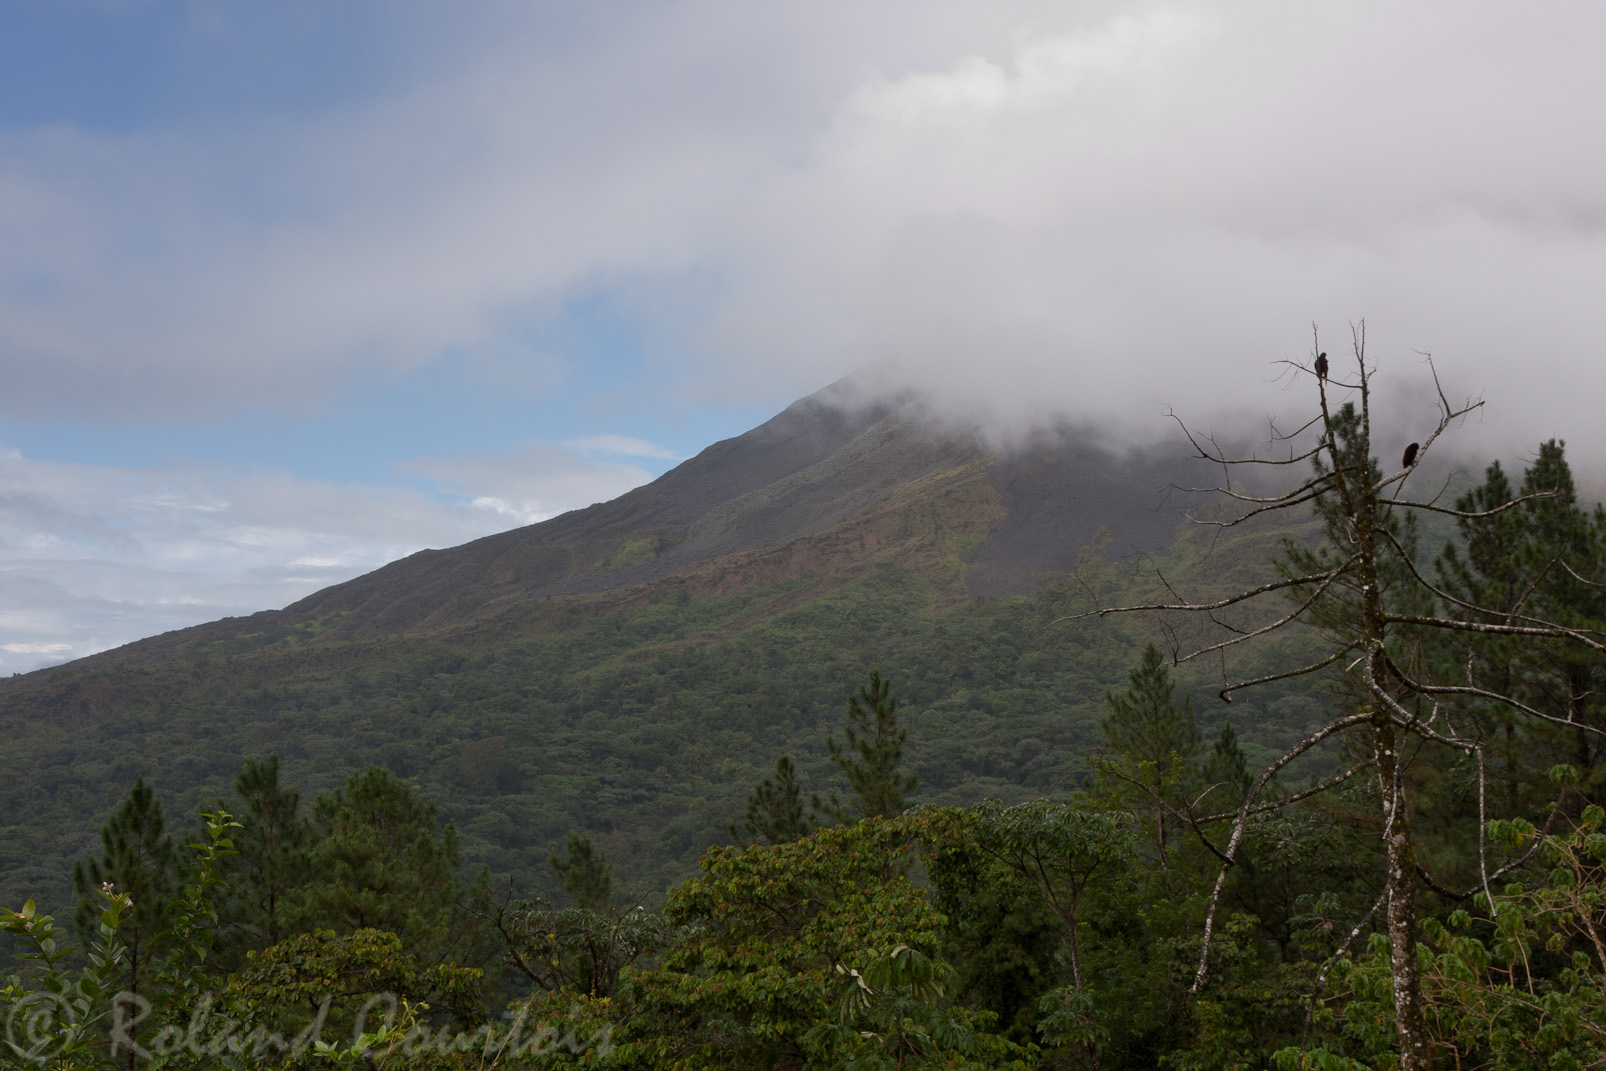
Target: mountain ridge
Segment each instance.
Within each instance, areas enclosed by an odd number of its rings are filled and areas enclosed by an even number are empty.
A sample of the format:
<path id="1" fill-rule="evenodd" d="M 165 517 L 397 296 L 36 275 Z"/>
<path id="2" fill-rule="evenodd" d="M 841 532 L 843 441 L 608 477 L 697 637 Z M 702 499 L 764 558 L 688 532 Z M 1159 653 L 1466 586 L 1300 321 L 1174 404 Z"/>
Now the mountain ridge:
<path id="1" fill-rule="evenodd" d="M 1181 511 L 1143 501 L 1135 486 L 1163 487 L 1178 463 L 1162 449 L 1117 455 L 1096 446 L 1088 434 L 1064 427 L 1040 431 L 1009 451 L 984 445 L 974 430 L 953 428 L 923 413 L 914 399 L 855 405 L 846 379 L 800 400 L 749 432 L 714 444 L 662 476 L 615 499 L 449 548 L 422 550 L 278 609 L 190 626 L 16 678 L 19 682 L 74 666 L 157 659 L 188 643 L 243 629 L 280 628 L 341 614 L 331 631 L 340 636 L 373 636 L 462 623 L 499 612 L 524 599 L 593 594 L 655 582 L 726 555 L 748 552 L 822 534 L 930 475 L 981 463 L 1004 506 L 997 530 L 977 537 L 964 556 L 969 593 L 990 598 L 1029 593 L 1042 573 L 1065 573 L 1099 532 L 1108 533 L 1117 552 L 1138 553 L 1168 546 L 1183 518 Z"/>

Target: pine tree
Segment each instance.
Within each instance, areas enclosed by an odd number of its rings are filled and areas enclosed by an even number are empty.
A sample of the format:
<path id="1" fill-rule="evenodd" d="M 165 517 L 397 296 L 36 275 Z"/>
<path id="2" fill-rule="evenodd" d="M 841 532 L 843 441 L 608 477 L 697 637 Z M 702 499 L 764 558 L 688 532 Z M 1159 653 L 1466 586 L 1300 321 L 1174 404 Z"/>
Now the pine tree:
<path id="1" fill-rule="evenodd" d="M 1525 514 L 1529 537 L 1523 552 L 1525 574 L 1535 578 L 1536 589 L 1522 608 L 1574 628 L 1598 630 L 1606 623 L 1606 592 L 1596 580 L 1606 565 L 1606 513 L 1598 506 L 1591 516 L 1580 507 L 1571 471 L 1564 457 L 1564 443 L 1554 439 L 1541 444 L 1538 456 L 1525 472 L 1522 494 L 1550 494 L 1527 503 Z M 1599 698 L 1606 675 L 1606 659 L 1598 652 L 1575 649 L 1575 645 L 1552 640 L 1532 646 L 1534 704 L 1580 726 L 1600 727 L 1604 707 Z M 1571 746 L 1561 757 L 1586 773 L 1585 788 L 1597 803 L 1606 802 L 1606 754 L 1585 728 L 1571 729 Z"/>
<path id="2" fill-rule="evenodd" d="M 749 796 L 746 820 L 748 834 L 755 843 L 763 842 L 772 845 L 797 841 L 809 835 L 814 830 L 814 822 L 805 813 L 793 761 L 790 756 L 783 756 L 777 760 L 774 778 L 765 778 Z M 729 828 L 733 840 L 745 847 L 747 843 L 733 823 Z"/>
<path id="3" fill-rule="evenodd" d="M 215 955 L 229 969 L 242 965 L 245 950 L 269 947 L 300 931 L 298 923 L 305 909 L 305 887 L 312 877 L 312 852 L 316 839 L 310 820 L 300 812 L 300 792 L 281 786 L 278 755 L 263 761 L 249 758 L 235 781 L 235 791 L 243 802 L 240 825 L 233 838 L 238 854 L 231 856 L 227 879 L 230 895 L 221 914 L 223 932 Z"/>
<path id="4" fill-rule="evenodd" d="M 1209 799 L 1236 807 L 1254 779 L 1249 771 L 1246 757 L 1231 724 L 1227 720 L 1206 762 L 1204 780 L 1213 790 Z"/>
<path id="5" fill-rule="evenodd" d="M 842 804 L 833 792 L 825 803 L 817 795 L 812 798 L 812 807 L 829 815 L 836 823 L 845 824 L 860 818 L 895 816 L 906 809 L 905 795 L 918 789 L 917 775 L 897 773 L 908 732 L 897 724 L 897 701 L 892 695 L 890 682 L 882 679 L 878 670 L 871 670 L 868 681 L 848 702 L 848 725 L 844 728 L 845 744 L 839 744 L 833 735 L 826 740 L 830 760 L 845 772 L 853 795 L 850 806 Z"/>
<path id="6" fill-rule="evenodd" d="M 1119 798 L 1139 797 L 1138 803 L 1154 812 L 1153 835 L 1162 869 L 1167 866 L 1168 829 L 1176 822 L 1168 813 L 1180 804 L 1194 777 L 1193 764 L 1201 750 L 1201 740 L 1189 697 L 1177 706 L 1174 697 L 1175 686 L 1159 650 L 1150 642 L 1130 676 L 1127 691 L 1105 697 L 1110 713 L 1101 723 L 1113 759 L 1102 766 L 1108 789 Z"/>
<path id="7" fill-rule="evenodd" d="M 1201 740 L 1189 697 L 1179 707 L 1174 700 L 1175 687 L 1160 651 L 1151 642 L 1145 648 L 1138 667 L 1129 674 L 1129 688 L 1122 694 L 1110 693 L 1106 700 L 1111 714 L 1101 722 L 1107 742 L 1115 753 L 1135 764 L 1153 762 L 1161 776 L 1169 775 L 1174 768 L 1197 757 L 1201 747 Z"/>
<path id="8" fill-rule="evenodd" d="M 132 908 L 124 912 L 118 935 L 128 948 L 127 990 L 141 993 L 160 948 L 160 936 L 172 925 L 174 901 L 180 887 L 180 868 L 171 836 L 166 834 L 162 809 L 151 788 L 138 778 L 128 797 L 102 830 L 103 859 L 80 861 L 74 868 L 74 884 L 79 900 L 75 922 L 81 935 L 93 935 L 104 905 L 96 890 L 107 884 L 132 899 Z"/>
<path id="9" fill-rule="evenodd" d="M 1598 576 L 1606 562 L 1606 510 L 1582 510 L 1562 443 L 1554 439 L 1541 444 L 1535 462 L 1526 470 L 1520 491 L 1514 489 L 1498 461 L 1488 466 L 1485 482 L 1457 500 L 1459 510 L 1485 515 L 1523 496 L 1539 496 L 1492 515 L 1458 519 L 1462 542 L 1445 546 L 1436 563 L 1439 586 L 1453 597 L 1494 611 L 1471 616 L 1478 621 L 1502 625 L 1510 614 L 1535 615 L 1579 629 L 1599 629 L 1606 618 L 1606 592 L 1584 578 Z M 1471 666 L 1487 688 L 1520 697 L 1531 706 L 1581 728 L 1565 730 L 1538 724 L 1505 707 L 1474 704 L 1467 711 L 1487 738 L 1509 814 L 1533 813 L 1549 797 L 1549 785 L 1538 772 L 1562 762 L 1583 770 L 1586 792 L 1606 799 L 1606 771 L 1600 749 L 1584 726 L 1599 726 L 1603 707 L 1598 698 L 1606 666 L 1599 654 L 1555 641 L 1496 635 L 1469 635 L 1443 645 L 1441 656 L 1447 664 Z M 1450 612 L 1467 613 L 1453 604 Z"/>
<path id="10" fill-rule="evenodd" d="M 469 917 L 463 906 L 468 893 L 458 876 L 459 854 L 457 833 L 452 823 L 440 828 L 434 803 L 415 795 L 413 788 L 381 767 L 373 766 L 352 775 L 345 786 L 314 801 L 314 817 L 321 839 L 311 853 L 315 880 L 306 888 L 310 922 L 346 933 L 369 927 L 395 932 L 402 938 L 404 950 L 427 961 L 473 963 L 481 951 L 482 935 L 464 922 Z"/>
<path id="11" fill-rule="evenodd" d="M 559 880 L 560 886 L 574 901 L 576 906 L 588 911 L 603 912 L 610 906 L 612 890 L 611 865 L 595 848 L 589 834 L 578 830 L 573 830 L 568 834 L 564 857 L 553 853 L 549 855 L 549 863 Z"/>
<path id="12" fill-rule="evenodd" d="M 1529 534 L 1525 510 L 1510 507 L 1476 521 L 1458 519 L 1463 541 L 1446 543 L 1435 562 L 1439 587 L 1464 602 L 1508 611 L 1516 608 L 1531 584 L 1525 573 Z M 1472 708 L 1469 713 L 1490 741 L 1497 775 L 1503 783 L 1502 802 L 1509 816 L 1522 814 L 1525 792 L 1524 756 L 1530 749 L 1534 728 L 1515 712 L 1502 706 Z M 1470 636 L 1459 640 L 1443 657 L 1472 658 L 1480 679 L 1496 692 L 1517 695 L 1529 674 L 1523 663 L 1534 645 L 1508 636 Z M 1517 494 L 1500 463 L 1496 460 L 1486 470 L 1484 483 L 1459 498 L 1455 506 L 1464 512 L 1487 513 L 1508 505 Z M 1542 796 L 1548 796 L 1548 785 L 1541 785 Z"/>

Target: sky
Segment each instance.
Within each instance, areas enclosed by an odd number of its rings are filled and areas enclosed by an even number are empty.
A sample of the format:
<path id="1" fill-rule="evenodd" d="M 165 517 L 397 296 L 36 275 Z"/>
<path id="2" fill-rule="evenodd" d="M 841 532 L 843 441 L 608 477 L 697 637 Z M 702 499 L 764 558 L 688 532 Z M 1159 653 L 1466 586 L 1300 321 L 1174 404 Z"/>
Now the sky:
<path id="1" fill-rule="evenodd" d="M 1601 485 L 1606 387 L 1606 63 L 1606 7 L 1578 2 L 1439 2 L 816 0 L 812 3 L 348 0 L 13 0 L 0 7 L 0 672 L 27 671 L 181 626 L 272 608 L 425 547 L 445 547 L 613 497 L 850 372 L 879 389 L 921 388 L 937 406 L 1007 437 L 1050 419 L 1089 421 L 1122 440 L 1165 440 L 1170 408 L 1211 429 L 1252 429 L 1309 401 L 1278 361 L 1308 360 L 1312 345 L 1349 357 L 1353 324 L 1364 319 L 1384 412 L 1403 442 L 1432 412 L 1422 354 L 1430 352 L 1450 395 L 1487 403 L 1453 438 L 1467 457 L 1522 459 L 1544 438 L 1563 437 L 1586 482 Z"/>

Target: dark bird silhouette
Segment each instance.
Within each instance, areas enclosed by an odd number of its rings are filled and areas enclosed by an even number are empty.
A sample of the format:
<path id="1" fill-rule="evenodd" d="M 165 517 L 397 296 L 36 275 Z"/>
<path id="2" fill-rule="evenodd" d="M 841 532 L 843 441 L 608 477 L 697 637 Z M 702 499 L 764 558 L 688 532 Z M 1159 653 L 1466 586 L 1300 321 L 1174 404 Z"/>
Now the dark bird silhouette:
<path id="1" fill-rule="evenodd" d="M 1315 360 L 1314 369 L 1319 378 L 1325 380 L 1327 376 L 1329 367 L 1326 352 L 1320 352 Z"/>
<path id="2" fill-rule="evenodd" d="M 1405 448 L 1402 463 L 1402 467 L 1407 469 L 1411 467 L 1416 459 L 1420 446 L 1418 442 L 1413 442 Z"/>

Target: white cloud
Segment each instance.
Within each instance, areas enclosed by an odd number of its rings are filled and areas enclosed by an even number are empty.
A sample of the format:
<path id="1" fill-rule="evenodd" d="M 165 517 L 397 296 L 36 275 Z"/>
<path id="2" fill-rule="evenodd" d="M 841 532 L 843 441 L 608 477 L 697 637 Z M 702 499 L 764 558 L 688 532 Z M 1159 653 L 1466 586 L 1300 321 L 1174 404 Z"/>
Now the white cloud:
<path id="1" fill-rule="evenodd" d="M 134 396 L 153 409 L 185 412 L 251 397 L 293 403 L 368 370 L 412 367 L 452 350 L 500 352 L 507 318 L 549 307 L 577 285 L 614 271 L 675 271 L 687 264 L 698 229 L 732 196 L 767 151 L 762 116 L 710 115 L 703 107 L 717 90 L 697 73 L 693 29 L 643 6 L 632 34 L 605 36 L 581 17 L 560 46 L 544 24 L 507 27 L 507 40 L 401 92 L 292 122 L 114 137 L 57 129 L 0 140 L 0 279 L 23 281 L 0 289 L 0 359 L 9 369 L 9 405 L 34 412 L 121 408 Z"/>
<path id="2" fill-rule="evenodd" d="M 401 470 L 428 479 L 452 493 L 472 497 L 472 507 L 489 515 L 514 518 L 521 523 L 535 523 L 565 511 L 615 497 L 650 480 L 650 474 L 639 466 L 593 460 L 573 450 L 575 443 L 609 443 L 617 437 L 600 434 L 560 445 L 534 441 L 502 454 L 467 453 L 402 462 Z M 638 456 L 661 456 L 633 450 L 617 451 Z M 620 440 L 646 446 L 638 440 Z"/>
<path id="3" fill-rule="evenodd" d="M 585 287 L 706 277 L 702 365 L 681 371 L 711 396 L 781 400 L 866 363 L 883 362 L 954 401 L 1016 424 L 1061 409 L 1155 430 L 1163 403 L 1219 408 L 1252 394 L 1269 360 L 1302 353 L 1312 319 L 1335 335 L 1364 315 L 1391 368 L 1432 348 L 1455 384 L 1487 392 L 1514 440 L 1554 433 L 1606 453 L 1590 399 L 1605 387 L 1592 354 L 1606 317 L 1593 292 L 1606 264 L 1606 146 L 1597 137 L 1606 73 L 1591 51 L 1606 29 L 1603 10 L 1550 0 L 1512 9 L 1492 2 L 1292 5 L 1271 0 L 1065 4 L 940 0 L 779 8 L 714 0 L 634 5 L 628 18 L 572 13 L 557 32 L 548 9 L 468 8 L 451 62 L 430 62 L 406 88 L 300 118 L 114 136 L 53 128 L 0 140 L 0 403 L 34 415 L 99 409 L 210 412 L 243 398 L 302 404 L 374 368 L 411 368 L 449 351 L 476 355 L 510 374 L 530 363 L 529 390 L 559 377 L 551 354 L 529 354 L 517 329 Z M 490 495 L 523 517 L 528 499 Z"/>
<path id="4" fill-rule="evenodd" d="M 701 368 L 698 389 L 723 397 L 802 392 L 861 364 L 885 360 L 957 401 L 1017 422 L 1058 407 L 1154 428 L 1161 403 L 1223 404 L 1241 398 L 1270 359 L 1302 352 L 1311 319 L 1334 331 L 1365 315 L 1393 361 L 1419 347 L 1439 352 L 1454 380 L 1507 406 L 1517 436 L 1555 432 L 1606 449 L 1586 389 L 1536 392 L 1535 383 L 1578 382 L 1606 317 L 1593 293 L 1606 262 L 1606 144 L 1598 138 L 1606 71 L 1591 51 L 1606 29 L 1606 9 L 1539 0 L 1520 13 L 1494 2 L 1292 5 L 1271 0 L 1063 4 L 943 0 L 780 7 L 683 0 L 567 17 L 558 33 L 548 9 L 468 8 L 452 61 L 428 63 L 405 89 L 298 118 L 116 136 L 53 128 L 0 140 L 0 362 L 7 405 L 33 415 L 105 409 L 212 411 L 242 398 L 300 404 L 374 368 L 410 368 L 453 350 L 554 378 L 550 355 L 527 354 L 514 329 L 584 287 L 695 274 L 715 280 L 704 341 L 724 357 Z"/>
<path id="5" fill-rule="evenodd" d="M 786 174 L 814 132 L 871 69 L 941 59 L 958 40 L 992 37 L 1050 5 L 1014 2 L 982 15 L 951 1 L 891 0 L 874 8 L 833 1 L 794 10 L 705 0 L 557 12 L 548 7 L 463 6 L 448 60 L 429 55 L 399 89 L 300 116 L 250 114 L 233 123 L 111 134 L 57 127 L 0 136 L 0 365 L 9 386 L 0 404 L 33 416 L 138 410 L 148 415 L 215 412 L 243 401 L 303 405 L 367 372 L 416 366 L 448 352 L 487 354 L 506 365 L 520 325 L 550 310 L 579 288 L 619 279 L 722 270 L 713 242 L 731 211 Z M 394 19 L 414 19 L 420 57 L 428 56 L 439 31 L 427 15 L 399 10 Z"/>
<path id="6" fill-rule="evenodd" d="M 74 658 L 171 629 L 279 606 L 423 548 L 453 545 L 617 495 L 648 478 L 642 469 L 587 460 L 552 444 L 535 443 L 507 456 L 479 455 L 413 461 L 411 471 L 442 486 L 442 497 L 402 488 L 324 484 L 278 474 L 195 467 L 138 470 L 13 459 L 0 466 L 0 672 L 16 672 Z M 504 496 L 494 506 L 486 492 Z"/>
<path id="7" fill-rule="evenodd" d="M 1606 24 L 1599 10 L 1549 2 L 1525 9 L 1521 20 L 1494 4 L 1307 5 L 1219 2 L 1094 12 L 1079 26 L 1022 30 L 1005 49 L 964 54 L 946 65 L 868 81 L 845 102 L 788 182 L 772 184 L 730 231 L 735 296 L 722 310 L 718 338 L 731 354 L 767 353 L 775 363 L 834 371 L 885 361 L 895 377 L 928 386 L 949 404 L 1016 428 L 1058 410 L 1164 436 L 1166 404 L 1206 421 L 1292 401 L 1258 383 L 1278 358 L 1304 356 L 1316 320 L 1330 349 L 1347 350 L 1348 321 L 1364 316 L 1388 385 L 1420 376 L 1415 350 L 1433 350 L 1452 390 L 1489 397 L 1489 413 L 1473 450 L 1503 451 L 1564 434 L 1584 458 L 1606 454 L 1606 430 L 1594 410 L 1606 383 L 1594 355 L 1606 326 L 1606 306 L 1591 296 L 1606 275 L 1606 143 L 1580 135 L 1601 122 L 1606 72 L 1589 53 Z"/>
<path id="8" fill-rule="evenodd" d="M 71 651 L 73 645 L 65 643 L 8 643 L 0 646 L 0 650 L 15 654 L 28 655 L 64 655 Z"/>
<path id="9" fill-rule="evenodd" d="M 605 433 L 586 436 L 564 441 L 561 446 L 584 453 L 599 453 L 644 458 L 671 460 L 683 460 L 682 456 L 670 449 L 641 439 Z"/>

